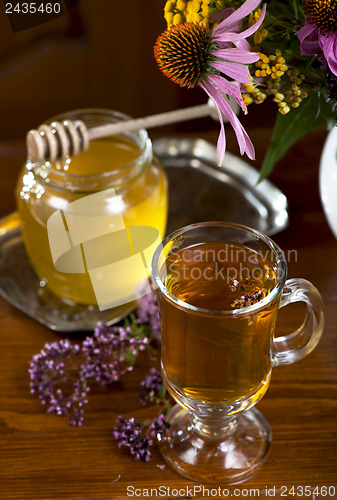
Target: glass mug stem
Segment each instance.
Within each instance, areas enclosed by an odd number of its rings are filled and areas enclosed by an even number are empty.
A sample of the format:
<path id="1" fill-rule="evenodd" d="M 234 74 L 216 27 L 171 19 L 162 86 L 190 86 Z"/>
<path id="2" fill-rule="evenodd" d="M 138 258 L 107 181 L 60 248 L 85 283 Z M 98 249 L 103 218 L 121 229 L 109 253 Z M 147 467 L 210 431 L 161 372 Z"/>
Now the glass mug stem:
<path id="1" fill-rule="evenodd" d="M 210 420 L 208 417 L 197 415 L 190 413 L 190 419 L 191 425 L 195 433 L 199 434 L 203 437 L 207 436 L 208 438 L 213 439 L 211 438 L 217 439 L 227 437 L 231 435 L 236 430 L 238 421 L 238 417 L 234 415 Z"/>
<path id="2" fill-rule="evenodd" d="M 171 467 L 185 477 L 206 483 L 236 484 L 248 480 L 256 474 L 267 457 L 271 442 L 271 432 L 268 422 L 254 406 L 264 395 L 269 385 L 272 367 L 301 359 L 312 351 L 319 341 L 323 330 L 324 316 L 322 300 L 316 288 L 306 280 L 292 279 L 286 281 L 287 265 L 284 254 L 269 237 L 247 227 L 223 222 L 207 222 L 188 226 L 167 237 L 155 252 L 152 264 L 152 278 L 157 294 L 162 330 L 162 372 L 166 387 L 178 404 L 171 409 L 165 417 L 169 425 L 165 439 L 158 435 L 161 453 Z M 307 305 L 306 317 L 301 327 L 289 335 L 278 337 L 274 335 L 278 310 L 299 300 Z"/>

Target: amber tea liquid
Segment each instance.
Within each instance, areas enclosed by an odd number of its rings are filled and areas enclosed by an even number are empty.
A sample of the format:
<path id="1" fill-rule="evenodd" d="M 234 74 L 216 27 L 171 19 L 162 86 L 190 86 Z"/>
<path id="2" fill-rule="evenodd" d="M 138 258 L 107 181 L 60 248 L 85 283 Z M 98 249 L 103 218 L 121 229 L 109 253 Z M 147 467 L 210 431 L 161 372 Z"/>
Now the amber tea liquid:
<path id="1" fill-rule="evenodd" d="M 274 330 L 278 305 L 277 299 L 261 310 L 247 314 L 236 316 L 230 313 L 242 305 L 242 297 L 250 298 L 266 296 L 275 286 L 277 281 L 272 262 L 268 259 L 268 255 L 262 255 L 253 249 L 236 243 L 226 242 L 207 242 L 178 250 L 168 257 L 161 271 L 163 281 L 168 291 L 175 297 L 188 304 L 195 306 L 198 310 L 185 309 L 159 292 L 162 321 L 162 358 L 163 374 L 174 397 L 176 391 L 185 397 L 202 402 L 213 404 L 228 404 L 248 398 L 252 404 L 263 396 L 268 387 L 271 368 L 271 338 Z M 229 311 L 218 315 L 217 311 Z"/>

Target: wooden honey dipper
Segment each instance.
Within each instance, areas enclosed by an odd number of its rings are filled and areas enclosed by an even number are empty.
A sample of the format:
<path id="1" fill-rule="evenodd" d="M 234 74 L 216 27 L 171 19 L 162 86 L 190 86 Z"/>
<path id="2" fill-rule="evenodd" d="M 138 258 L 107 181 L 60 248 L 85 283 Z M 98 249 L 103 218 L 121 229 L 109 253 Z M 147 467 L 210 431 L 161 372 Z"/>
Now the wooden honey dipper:
<path id="1" fill-rule="evenodd" d="M 82 121 L 78 120 L 73 121 L 67 120 L 60 122 L 55 121 L 49 124 L 43 124 L 36 130 L 30 130 L 27 135 L 27 146 L 28 158 L 32 163 L 46 161 L 54 162 L 58 160 L 64 160 L 69 157 L 74 156 L 88 149 L 91 140 L 107 137 L 112 135 L 116 135 L 120 133 L 144 128 L 148 128 L 208 116 L 218 119 L 218 115 L 213 102 L 209 99 L 207 104 L 200 105 L 132 120 L 120 121 L 113 124 L 109 124 L 88 129 Z"/>

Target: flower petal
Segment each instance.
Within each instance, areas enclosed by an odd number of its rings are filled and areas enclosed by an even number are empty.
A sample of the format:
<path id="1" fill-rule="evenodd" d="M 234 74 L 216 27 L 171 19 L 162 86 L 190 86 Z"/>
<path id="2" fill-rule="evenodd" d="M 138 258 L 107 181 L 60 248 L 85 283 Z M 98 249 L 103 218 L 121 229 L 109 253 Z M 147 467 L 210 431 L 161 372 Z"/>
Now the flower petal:
<path id="1" fill-rule="evenodd" d="M 241 40 L 233 41 L 233 43 L 235 46 L 237 48 L 241 50 L 251 51 L 249 43 L 244 39 Z"/>
<path id="2" fill-rule="evenodd" d="M 331 33 L 327 38 L 326 36 L 319 34 L 318 38 L 320 47 L 323 50 L 324 56 L 331 71 L 337 77 L 337 33 Z"/>
<path id="3" fill-rule="evenodd" d="M 220 61 L 211 61 L 209 64 L 216 69 L 217 69 L 231 78 L 241 83 L 247 84 L 251 84 L 251 79 L 249 70 L 248 66 L 232 62 Z"/>
<path id="4" fill-rule="evenodd" d="M 320 52 L 320 46 L 318 40 L 318 30 L 315 24 L 310 22 L 306 21 L 304 25 L 297 33 L 297 35 L 302 45 L 300 46 L 302 54 L 308 56 L 314 55 Z"/>
<path id="5" fill-rule="evenodd" d="M 211 83 L 207 82 L 203 82 L 203 87 L 211 98 L 216 105 L 217 103 L 217 109 L 219 108 L 228 119 L 232 126 L 235 132 L 239 146 L 241 155 L 246 154 L 251 160 L 255 159 L 255 152 L 254 147 L 247 133 L 244 129 L 239 120 L 229 105 L 218 90 L 213 87 Z M 220 151 L 218 155 L 220 155 L 224 152 Z M 222 144 L 220 142 L 219 148 Z"/>
<path id="6" fill-rule="evenodd" d="M 216 57 L 222 58 L 229 61 L 246 64 L 250 64 L 258 61 L 260 57 L 258 53 L 240 49 L 236 48 L 229 48 L 225 49 L 221 49 L 213 51 L 212 54 Z"/>
<path id="7" fill-rule="evenodd" d="M 219 166 L 222 166 L 223 164 L 224 159 L 226 150 L 226 142 L 225 129 L 223 125 L 222 126 L 219 135 L 217 143 L 217 162 Z M 221 115 L 221 111 L 219 111 L 220 113 Z"/>
<path id="8" fill-rule="evenodd" d="M 218 166 L 222 166 L 225 154 L 226 148 L 226 143 L 225 130 L 223 121 L 223 117 L 220 109 L 217 103 L 216 97 L 214 96 L 214 92 L 212 86 L 205 85 L 200 83 L 201 88 L 206 92 L 213 102 L 218 113 L 220 124 L 220 131 L 217 143 L 217 160 Z"/>
<path id="9" fill-rule="evenodd" d="M 231 7 L 229 8 L 227 8 L 221 11 L 211 15 L 209 19 L 212 21 L 214 21 L 220 19 L 224 19 L 228 17 L 231 14 L 235 12 L 235 9 Z"/>
<path id="10" fill-rule="evenodd" d="M 245 152 L 251 160 L 255 160 L 255 152 L 254 147 L 247 133 L 227 102 L 223 99 L 220 104 L 220 109 L 225 115 L 228 119 L 232 126 L 235 132 L 240 149 L 240 153 L 242 156 Z"/>
<path id="11" fill-rule="evenodd" d="M 303 26 L 297 33 L 297 35 L 300 41 L 301 42 L 311 34 L 315 31 L 317 31 L 317 28 L 315 24 L 310 22 L 307 20 L 306 20 L 304 25 Z"/>
<path id="12" fill-rule="evenodd" d="M 240 90 L 240 86 L 238 82 L 230 82 L 223 77 L 213 74 L 209 74 L 208 79 L 211 84 L 214 88 L 219 91 L 226 95 L 232 96 L 242 109 L 246 112 L 247 109 L 245 104 Z M 220 98 L 223 99 L 223 97 Z"/>
<path id="13" fill-rule="evenodd" d="M 215 40 L 225 41 L 231 41 L 238 40 L 249 37 L 250 36 L 257 31 L 263 22 L 264 20 L 266 9 L 266 4 L 264 4 L 262 10 L 261 15 L 257 22 L 252 26 L 246 30 L 240 33 L 230 33 L 232 32 L 219 33 L 215 38 Z M 212 31 L 215 32 L 216 28 Z"/>
<path id="14" fill-rule="evenodd" d="M 223 31 L 228 30 L 229 26 L 239 21 L 251 13 L 253 10 L 257 8 L 261 1 L 262 0 L 246 0 L 246 2 L 242 5 L 230 15 L 215 28 L 213 30 L 214 34 L 220 33 Z"/>

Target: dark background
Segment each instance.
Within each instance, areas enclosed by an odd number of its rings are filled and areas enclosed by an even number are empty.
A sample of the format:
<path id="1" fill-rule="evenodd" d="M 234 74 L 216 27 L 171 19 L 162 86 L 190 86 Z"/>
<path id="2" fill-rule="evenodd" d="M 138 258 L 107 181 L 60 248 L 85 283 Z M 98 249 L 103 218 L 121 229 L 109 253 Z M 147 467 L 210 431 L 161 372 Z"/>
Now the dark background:
<path id="1" fill-rule="evenodd" d="M 135 117 L 143 116 L 206 101 L 202 91 L 198 89 L 192 91 L 180 89 L 164 77 L 157 68 L 153 55 L 153 46 L 157 37 L 166 27 L 163 15 L 164 1 L 119 0 L 80 0 L 77 5 L 63 15 L 41 25 L 24 30 L 13 32 L 9 19 L 5 12 L 5 1 L 0 4 L 0 140 L 17 139 L 25 136 L 26 131 L 37 126 L 46 119 L 60 112 L 81 107 L 105 107 L 124 112 Z M 27 24 L 32 21 L 27 17 Z"/>
<path id="2" fill-rule="evenodd" d="M 153 46 L 157 37 L 166 27 L 163 15 L 165 0 L 79 0 L 77 5 L 68 11 L 66 2 L 61 2 L 66 13 L 48 22 L 15 32 L 5 11 L 6 0 L 1 0 L 0 7 L 0 141 L 23 140 L 27 131 L 36 127 L 53 115 L 76 108 L 99 107 L 114 109 L 135 117 L 139 117 L 206 102 L 206 96 L 201 89 L 181 89 L 163 76 L 157 67 L 153 55 Z M 184 124 L 170 126 L 163 129 L 163 134 L 168 131 L 192 131 L 218 128 L 209 117 Z M 248 117 L 239 116 L 245 126 L 266 124 L 268 105 L 263 107 L 251 106 Z M 268 122 L 273 123 L 275 113 L 273 107 Z M 27 25 L 32 25 L 32 20 L 27 17 Z M 25 23 L 22 14 L 20 24 Z"/>

